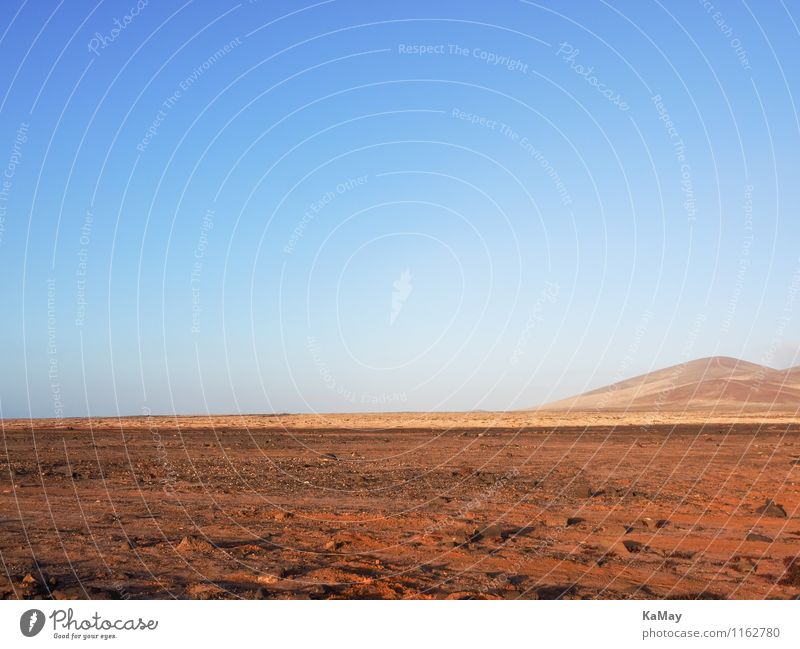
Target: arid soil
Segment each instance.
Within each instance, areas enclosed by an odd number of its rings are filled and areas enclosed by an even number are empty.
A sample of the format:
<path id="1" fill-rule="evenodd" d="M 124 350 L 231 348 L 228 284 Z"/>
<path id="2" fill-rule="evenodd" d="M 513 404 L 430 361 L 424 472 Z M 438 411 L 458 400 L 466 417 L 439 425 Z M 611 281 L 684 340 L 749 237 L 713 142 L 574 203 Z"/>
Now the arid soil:
<path id="1" fill-rule="evenodd" d="M 791 415 L 713 417 L 618 415 L 566 416 L 475 413 L 468 415 L 383 415 L 312 417 L 157 418 L 3 422 L 0 461 L 0 597 L 11 598 L 653 598 L 797 598 L 800 594 L 800 448 L 800 420 Z"/>

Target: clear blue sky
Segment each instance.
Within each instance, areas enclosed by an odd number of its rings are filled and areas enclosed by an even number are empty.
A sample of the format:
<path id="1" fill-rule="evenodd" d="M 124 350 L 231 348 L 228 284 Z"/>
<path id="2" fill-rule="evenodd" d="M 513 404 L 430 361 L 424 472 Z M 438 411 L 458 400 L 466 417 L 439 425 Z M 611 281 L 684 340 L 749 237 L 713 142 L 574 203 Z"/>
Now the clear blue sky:
<path id="1" fill-rule="evenodd" d="M 5 2 L 0 20 L 0 181 L 0 279 L 2 286 L 0 413 L 3 417 L 167 413 L 521 408 L 695 357 L 724 354 L 779 367 L 795 364 L 800 334 L 800 241 L 799 2 L 705 2 L 354 2 L 57 2 Z"/>

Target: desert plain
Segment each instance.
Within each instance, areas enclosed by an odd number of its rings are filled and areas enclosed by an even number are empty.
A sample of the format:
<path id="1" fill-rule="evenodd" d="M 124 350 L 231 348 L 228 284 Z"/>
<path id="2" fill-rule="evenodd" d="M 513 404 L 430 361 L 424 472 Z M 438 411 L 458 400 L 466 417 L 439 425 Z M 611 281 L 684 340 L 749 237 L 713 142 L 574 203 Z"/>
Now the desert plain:
<path id="1" fill-rule="evenodd" d="M 736 408 L 727 406 L 713 409 L 547 410 L 504 412 L 106 418 L 3 421 L 0 455 L 0 598 L 383 599 L 595 599 L 799 598 L 800 594 L 800 419 L 795 408 Z"/>

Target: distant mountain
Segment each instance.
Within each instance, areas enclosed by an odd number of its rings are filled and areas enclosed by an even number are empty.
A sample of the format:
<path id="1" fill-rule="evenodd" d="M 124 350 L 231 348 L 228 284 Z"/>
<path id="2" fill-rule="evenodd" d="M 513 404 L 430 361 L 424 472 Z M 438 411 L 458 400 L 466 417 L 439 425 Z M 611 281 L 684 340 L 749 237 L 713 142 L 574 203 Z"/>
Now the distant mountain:
<path id="1" fill-rule="evenodd" d="M 536 409 L 545 410 L 681 411 L 686 410 L 766 410 L 800 412 L 800 367 L 783 370 L 776 370 L 760 365 L 728 357 L 711 357 L 692 361 L 652 372 L 573 397 L 544 405 Z"/>

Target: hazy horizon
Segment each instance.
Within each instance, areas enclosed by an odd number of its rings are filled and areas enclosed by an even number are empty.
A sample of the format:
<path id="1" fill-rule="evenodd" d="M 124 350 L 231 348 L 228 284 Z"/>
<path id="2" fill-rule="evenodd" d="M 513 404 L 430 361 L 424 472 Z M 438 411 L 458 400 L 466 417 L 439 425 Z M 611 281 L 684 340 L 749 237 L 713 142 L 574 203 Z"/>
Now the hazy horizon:
<path id="1" fill-rule="evenodd" d="M 799 199 L 800 121 L 792 90 L 799 83 L 798 10 L 790 5 L 610 3 L 364 3 L 334 0 L 319 3 L 261 2 L 168 6 L 148 2 L 82 7 L 72 4 L 10 2 L 0 25 L 3 94 L 0 100 L 0 275 L 4 292 L 0 418 L 201 413 L 514 410 L 539 405 L 664 367 L 708 356 L 729 356 L 779 369 L 798 365 Z"/>
<path id="2" fill-rule="evenodd" d="M 404 409 L 395 402 L 384 408 L 358 410 L 354 408 L 350 410 L 344 409 L 326 412 L 312 409 L 293 411 L 240 411 L 236 412 L 214 411 L 156 412 L 144 407 L 140 413 L 118 413 L 113 411 L 105 412 L 99 410 L 91 413 L 92 417 L 100 418 L 113 417 L 130 417 L 209 416 L 268 416 L 316 414 L 357 414 L 374 412 L 399 413 L 406 412 L 411 413 L 482 412 L 492 412 L 492 409 L 465 409 L 461 410 L 427 409 L 416 409 L 412 408 Z M 576 397 L 584 393 L 612 386 L 616 383 L 668 370 L 675 366 L 653 368 L 642 374 L 637 373 L 632 375 L 614 377 L 610 383 L 601 382 L 586 386 L 579 392 L 566 394 L 544 402 L 528 404 L 519 408 L 507 409 L 508 412 L 529 410 L 544 406 L 564 398 Z M 800 365 L 792 365 L 785 367 L 772 367 L 758 365 L 777 372 L 800 368 Z M 685 362 L 689 363 L 702 361 L 708 358 L 729 358 L 736 361 L 744 360 L 731 357 L 705 357 Z M 53 419 L 45 415 L 41 417 L 33 415 L 32 419 Z M 71 418 L 68 414 L 65 418 Z"/>

